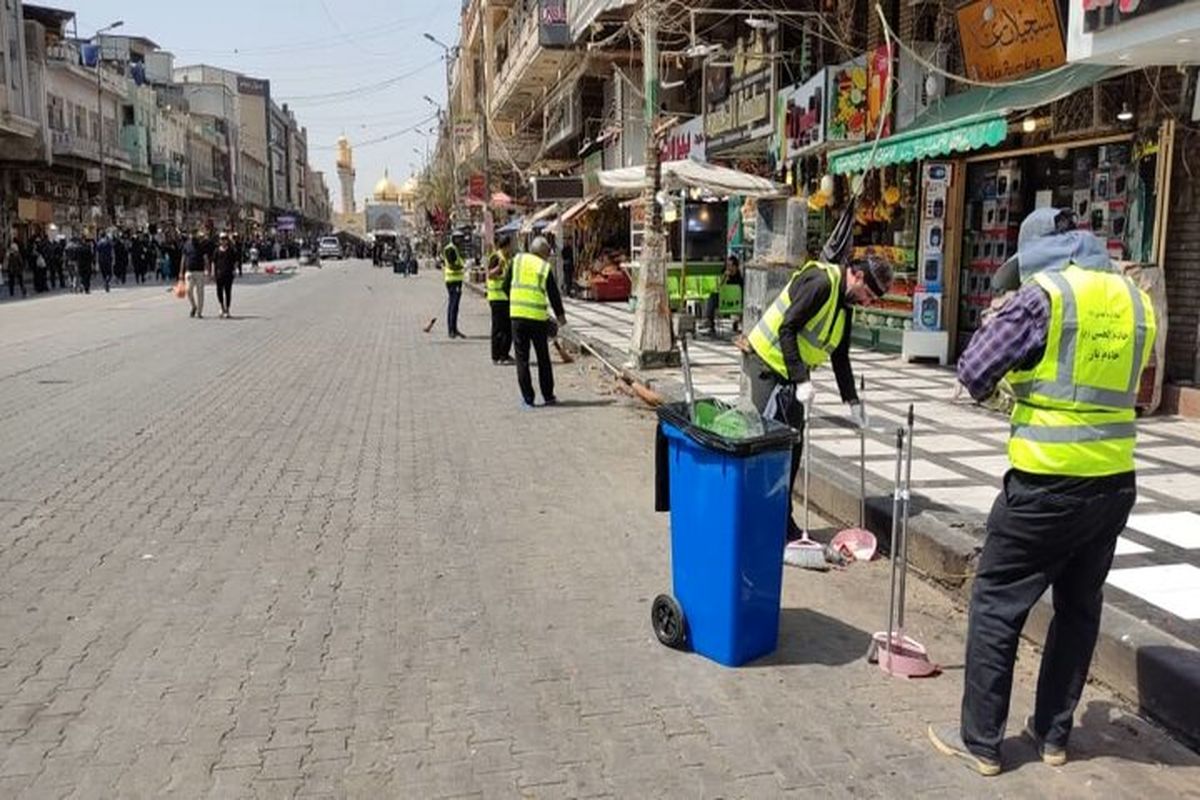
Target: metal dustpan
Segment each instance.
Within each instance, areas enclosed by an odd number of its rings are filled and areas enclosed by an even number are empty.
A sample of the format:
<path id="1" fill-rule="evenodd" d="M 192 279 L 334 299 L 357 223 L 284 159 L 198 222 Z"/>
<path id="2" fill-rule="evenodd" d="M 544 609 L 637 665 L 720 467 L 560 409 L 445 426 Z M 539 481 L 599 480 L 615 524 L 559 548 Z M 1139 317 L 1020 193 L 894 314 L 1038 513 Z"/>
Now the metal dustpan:
<path id="1" fill-rule="evenodd" d="M 893 507 L 891 585 L 887 630 L 873 634 L 867 657 L 869 662 L 878 663 L 881 670 L 892 676 L 910 677 L 925 677 L 940 673 L 940 667 L 931 661 L 927 650 L 921 643 L 905 634 L 905 616 L 906 582 L 908 567 L 908 519 L 910 507 L 910 496 L 912 453 L 912 436 L 914 420 L 913 406 L 909 405 L 907 429 L 897 429 L 896 446 L 897 454 L 895 487 Z"/>

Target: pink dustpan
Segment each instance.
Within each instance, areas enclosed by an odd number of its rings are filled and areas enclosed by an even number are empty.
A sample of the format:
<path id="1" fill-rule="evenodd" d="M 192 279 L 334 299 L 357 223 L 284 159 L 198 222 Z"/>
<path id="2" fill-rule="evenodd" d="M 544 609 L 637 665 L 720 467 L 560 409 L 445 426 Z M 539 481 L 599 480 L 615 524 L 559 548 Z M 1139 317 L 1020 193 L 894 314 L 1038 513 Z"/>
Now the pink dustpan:
<path id="1" fill-rule="evenodd" d="M 881 670 L 890 675 L 911 678 L 926 677 L 938 674 L 941 670 L 938 665 L 930 661 L 927 651 L 919 642 L 905 635 L 889 637 L 885 634 L 876 634 L 877 662 Z"/>
<path id="2" fill-rule="evenodd" d="M 833 549 L 857 561 L 869 561 L 874 558 L 877 548 L 877 541 L 875 536 L 868 530 L 859 527 L 840 531 L 832 539 L 830 543 Z"/>

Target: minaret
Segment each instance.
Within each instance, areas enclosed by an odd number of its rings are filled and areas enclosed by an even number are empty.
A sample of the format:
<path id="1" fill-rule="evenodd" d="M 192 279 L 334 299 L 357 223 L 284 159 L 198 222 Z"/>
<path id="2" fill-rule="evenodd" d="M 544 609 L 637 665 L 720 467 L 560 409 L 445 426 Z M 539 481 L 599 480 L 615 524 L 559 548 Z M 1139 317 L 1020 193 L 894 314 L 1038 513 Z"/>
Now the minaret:
<path id="1" fill-rule="evenodd" d="M 354 184 L 356 175 L 353 165 L 352 150 L 347 138 L 343 135 L 338 138 L 337 143 L 338 152 L 336 161 L 341 193 L 341 213 L 346 216 L 355 214 Z"/>

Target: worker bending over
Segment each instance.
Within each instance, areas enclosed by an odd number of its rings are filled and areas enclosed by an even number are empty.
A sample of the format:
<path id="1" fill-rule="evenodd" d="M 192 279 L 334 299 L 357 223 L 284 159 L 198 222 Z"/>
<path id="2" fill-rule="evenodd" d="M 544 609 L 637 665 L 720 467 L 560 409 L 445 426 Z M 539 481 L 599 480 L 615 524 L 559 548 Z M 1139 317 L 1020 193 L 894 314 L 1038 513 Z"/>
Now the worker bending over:
<path id="1" fill-rule="evenodd" d="M 548 240 L 540 236 L 532 241 L 528 252 L 516 255 L 502 287 L 508 299 L 519 386 L 524 405 L 532 408 L 535 398 L 529 362 L 531 345 L 536 354 L 540 388 L 544 405 L 556 405 L 553 371 L 549 350 L 551 327 L 549 309 L 552 308 L 559 324 L 565 324 L 566 320 L 561 296 L 548 259 L 551 251 Z"/>

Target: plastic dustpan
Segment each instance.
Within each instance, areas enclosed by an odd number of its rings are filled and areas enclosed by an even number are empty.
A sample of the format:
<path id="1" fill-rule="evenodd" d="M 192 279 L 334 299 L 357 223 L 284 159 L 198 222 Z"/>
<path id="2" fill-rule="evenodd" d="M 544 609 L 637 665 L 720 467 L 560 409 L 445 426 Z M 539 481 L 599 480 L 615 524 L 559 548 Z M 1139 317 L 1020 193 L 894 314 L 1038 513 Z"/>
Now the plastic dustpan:
<path id="1" fill-rule="evenodd" d="M 851 557 L 857 561 L 869 561 L 874 558 L 877 548 L 877 539 L 871 532 L 860 527 L 842 530 L 835 535 L 829 544 L 836 551 Z"/>
<path id="2" fill-rule="evenodd" d="M 905 635 L 901 635 L 889 637 L 885 634 L 877 633 L 874 638 L 875 653 L 878 665 L 882 671 L 890 675 L 911 678 L 932 676 L 940 672 L 940 667 L 931 661 L 924 646 L 915 640 Z"/>

